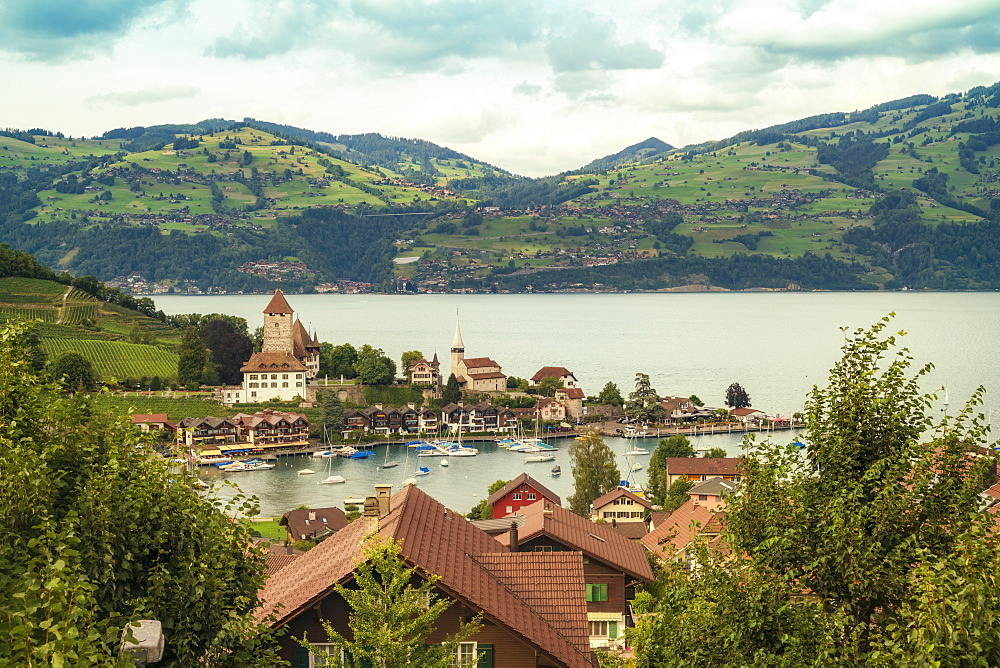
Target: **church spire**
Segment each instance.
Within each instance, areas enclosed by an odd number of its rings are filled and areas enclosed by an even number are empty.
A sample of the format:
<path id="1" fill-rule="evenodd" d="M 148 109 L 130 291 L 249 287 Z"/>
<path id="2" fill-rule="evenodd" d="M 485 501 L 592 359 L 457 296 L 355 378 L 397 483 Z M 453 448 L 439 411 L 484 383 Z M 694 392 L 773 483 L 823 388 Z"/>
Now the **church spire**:
<path id="1" fill-rule="evenodd" d="M 464 352 L 464 345 L 461 334 L 458 311 L 456 309 L 456 326 L 454 339 L 451 348 L 451 352 Z"/>

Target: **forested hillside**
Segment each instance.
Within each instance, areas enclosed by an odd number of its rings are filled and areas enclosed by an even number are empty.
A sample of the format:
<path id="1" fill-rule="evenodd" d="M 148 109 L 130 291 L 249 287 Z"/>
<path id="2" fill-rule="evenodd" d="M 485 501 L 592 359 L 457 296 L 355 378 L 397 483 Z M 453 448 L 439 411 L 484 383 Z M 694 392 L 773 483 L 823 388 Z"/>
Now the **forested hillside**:
<path id="1" fill-rule="evenodd" d="M 94 138 L 74 138 L 39 129 L 0 132 L 0 241 L 33 254 L 52 269 L 93 276 L 134 292 L 305 290 L 449 291 L 666 289 L 687 286 L 733 289 L 998 288 L 996 226 L 1000 221 L 1000 83 L 938 98 L 922 93 L 855 111 L 835 111 L 678 149 L 652 137 L 575 170 L 543 178 L 524 178 L 429 141 L 369 134 L 349 135 L 247 119 L 114 129 Z"/>

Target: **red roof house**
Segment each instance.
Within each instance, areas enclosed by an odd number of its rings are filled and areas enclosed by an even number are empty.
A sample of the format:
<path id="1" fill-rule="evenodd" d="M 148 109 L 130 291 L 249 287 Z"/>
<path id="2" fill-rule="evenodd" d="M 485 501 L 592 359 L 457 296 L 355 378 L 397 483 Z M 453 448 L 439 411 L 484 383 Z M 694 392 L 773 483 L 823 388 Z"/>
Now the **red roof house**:
<path id="1" fill-rule="evenodd" d="M 492 517 L 496 519 L 518 513 L 520 509 L 543 499 L 547 500 L 558 506 L 561 502 L 560 497 L 536 481 L 525 472 L 514 479 L 488 497 L 487 501 L 492 507 Z"/>

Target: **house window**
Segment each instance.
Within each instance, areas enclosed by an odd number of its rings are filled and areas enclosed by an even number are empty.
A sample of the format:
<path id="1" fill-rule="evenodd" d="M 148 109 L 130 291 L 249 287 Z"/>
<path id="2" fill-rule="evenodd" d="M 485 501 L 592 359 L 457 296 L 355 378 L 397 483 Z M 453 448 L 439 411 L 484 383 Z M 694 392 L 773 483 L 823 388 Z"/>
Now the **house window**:
<path id="1" fill-rule="evenodd" d="M 256 388 L 258 387 L 258 383 L 254 382 L 249 383 L 249 385 L 250 388 Z"/>
<path id="2" fill-rule="evenodd" d="M 557 547 L 549 545 L 536 545 L 531 548 L 531 551 L 538 552 L 550 552 L 561 551 Z"/>
<path id="3" fill-rule="evenodd" d="M 586 600 L 589 602 L 603 602 L 608 600 L 608 584 L 603 583 L 601 584 L 586 584 Z"/>
<path id="4" fill-rule="evenodd" d="M 476 642 L 461 642 L 458 646 L 452 665 L 458 667 L 474 666 L 478 655 Z"/>
<path id="5" fill-rule="evenodd" d="M 516 492 L 512 495 L 513 500 L 522 500 L 522 495 L 520 492 Z"/>
<path id="6" fill-rule="evenodd" d="M 257 374 L 251 374 L 249 377 L 250 380 L 257 380 Z"/>
<path id="7" fill-rule="evenodd" d="M 617 621 L 589 621 L 590 631 L 590 636 L 613 639 L 617 637 Z"/>
<path id="8" fill-rule="evenodd" d="M 282 374 L 282 378 L 283 380 L 287 380 L 288 378 L 288 374 Z"/>
<path id="9" fill-rule="evenodd" d="M 335 644 L 330 643 L 316 644 L 311 645 L 312 649 L 309 655 L 309 668 L 317 668 L 343 665 L 347 658 L 343 648 Z"/>
<path id="10" fill-rule="evenodd" d="M 701 501 L 707 501 L 708 499 L 708 495 L 700 494 L 699 493 L 698 498 Z"/>
<path id="11" fill-rule="evenodd" d="M 251 397 L 254 397 L 254 399 L 257 395 L 258 394 L 254 391 L 255 392 L 251 392 Z"/>
<path id="12" fill-rule="evenodd" d="M 288 388 L 288 382 L 283 382 L 282 384 L 282 388 Z"/>
<path id="13" fill-rule="evenodd" d="M 535 492 L 529 492 L 527 495 L 527 500 L 536 500 L 537 496 Z"/>
<path id="14" fill-rule="evenodd" d="M 276 380 L 277 378 L 277 374 L 271 374 L 271 378 L 272 380 Z"/>
<path id="15" fill-rule="evenodd" d="M 296 374 L 296 379 L 297 379 L 301 380 L 303 376 L 300 372 L 299 374 Z"/>

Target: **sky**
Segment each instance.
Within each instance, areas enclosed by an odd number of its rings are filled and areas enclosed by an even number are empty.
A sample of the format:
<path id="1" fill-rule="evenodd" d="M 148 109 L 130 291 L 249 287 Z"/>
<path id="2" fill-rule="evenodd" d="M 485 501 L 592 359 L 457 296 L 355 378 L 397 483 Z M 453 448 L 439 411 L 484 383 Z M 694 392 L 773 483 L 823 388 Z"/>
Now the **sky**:
<path id="1" fill-rule="evenodd" d="M 428 140 L 521 175 L 542 176 L 576 168 L 652 136 L 679 147 L 820 113 L 852 110 L 919 93 L 942 95 L 1000 81 L 1000 0 L 547 0 L 0 0 L 0 127 L 39 127 L 76 136 L 95 136 L 111 128 L 249 117 L 339 134 L 374 133 Z"/>

